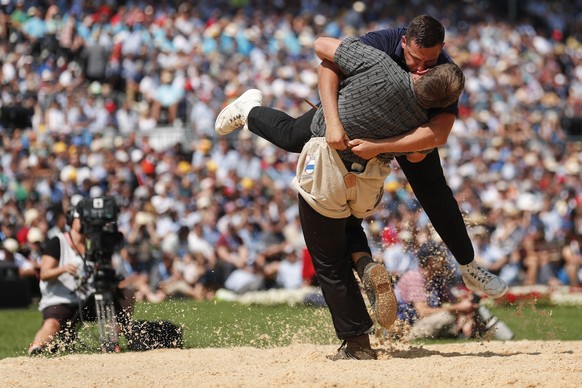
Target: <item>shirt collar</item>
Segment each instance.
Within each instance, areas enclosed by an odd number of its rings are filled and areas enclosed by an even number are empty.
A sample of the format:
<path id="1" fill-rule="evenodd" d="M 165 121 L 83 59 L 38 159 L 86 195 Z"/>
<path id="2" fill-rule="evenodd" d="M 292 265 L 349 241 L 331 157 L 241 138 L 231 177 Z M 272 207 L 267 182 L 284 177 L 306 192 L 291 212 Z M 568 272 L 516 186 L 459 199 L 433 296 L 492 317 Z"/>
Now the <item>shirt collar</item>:
<path id="1" fill-rule="evenodd" d="M 394 52 L 391 56 L 394 61 L 402 68 L 407 71 L 409 71 L 405 61 L 403 49 L 401 44 L 399 44 L 394 51 Z"/>

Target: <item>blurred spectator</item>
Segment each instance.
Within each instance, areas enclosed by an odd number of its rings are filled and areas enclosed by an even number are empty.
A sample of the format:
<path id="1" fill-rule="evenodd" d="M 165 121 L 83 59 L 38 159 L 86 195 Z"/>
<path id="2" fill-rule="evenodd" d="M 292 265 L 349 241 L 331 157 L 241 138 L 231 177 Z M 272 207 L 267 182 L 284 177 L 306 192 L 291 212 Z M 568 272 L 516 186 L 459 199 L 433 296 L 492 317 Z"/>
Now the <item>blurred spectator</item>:
<path id="1" fill-rule="evenodd" d="M 397 232 L 394 228 L 386 227 L 382 233 L 382 255 L 383 261 L 390 275 L 396 280 L 403 274 L 409 270 L 415 269 L 417 266 L 415 254 L 415 250 L 414 237 L 412 233 L 406 229 L 399 232 Z"/>
<path id="2" fill-rule="evenodd" d="M 27 240 L 27 235 L 30 229 L 39 225 L 41 220 L 40 217 L 40 212 L 35 208 L 30 208 L 25 211 L 24 216 L 24 222 L 21 228 L 20 227 L 16 234 L 17 241 L 18 239 L 19 244 L 25 244 Z"/>
<path id="3" fill-rule="evenodd" d="M 216 263 L 216 256 L 214 247 L 208 240 L 204 234 L 203 226 L 200 222 L 196 222 L 188 235 L 188 245 L 189 251 L 196 255 L 196 254 L 200 255 L 204 258 L 211 263 Z"/>
<path id="4" fill-rule="evenodd" d="M 289 255 L 294 253 L 293 249 L 286 240 L 279 222 L 275 220 L 267 220 L 261 223 L 261 229 L 258 237 L 259 249 L 257 253 L 256 265 L 266 282 L 266 287 L 269 288 L 275 286 L 281 264 Z"/>
<path id="5" fill-rule="evenodd" d="M 559 271 L 558 276 L 563 283 L 575 287 L 579 287 L 582 281 L 582 252 L 580 244 L 582 238 L 570 235 L 566 241 L 567 242 L 562 249 L 563 268 Z"/>
<path id="6" fill-rule="evenodd" d="M 137 252 L 124 247 L 120 252 L 112 257 L 112 263 L 117 273 L 122 279 L 119 284 L 120 288 L 127 289 L 134 293 L 136 302 L 146 301 L 156 303 L 162 301 L 163 297 L 159 293 L 152 291 L 150 281 L 153 270 L 140 266 L 138 259 Z"/>
<path id="7" fill-rule="evenodd" d="M 420 246 L 417 256 L 419 269 L 408 271 L 402 275 L 396 284 L 395 289 L 399 306 L 398 317 L 400 321 L 410 325 L 410 331 L 407 335 L 408 339 L 460 337 L 471 338 L 478 332 L 478 323 L 475 316 L 478 305 L 472 301 L 472 293 L 467 292 L 458 299 L 452 292 L 453 276 L 454 270 L 444 248 L 433 243 L 426 243 Z"/>
<path id="8" fill-rule="evenodd" d="M 161 244 L 161 249 L 166 252 L 170 252 L 175 255 L 180 259 L 190 252 L 189 249 L 190 249 L 188 237 L 190 233 L 188 226 L 183 225 L 178 229 L 177 233 L 169 233 L 162 239 Z"/>
<path id="9" fill-rule="evenodd" d="M 106 80 L 106 74 L 108 59 L 111 52 L 111 42 L 107 32 L 103 30 L 103 26 L 97 24 L 89 37 L 85 41 L 85 45 L 80 54 L 80 58 L 84 72 L 84 76 L 88 82 L 95 82 L 95 85 L 102 85 Z"/>
<path id="10" fill-rule="evenodd" d="M 241 293 L 261 288 L 263 284 L 263 277 L 257 272 L 256 263 L 256 257 L 249 257 L 249 248 L 245 245 L 243 240 L 240 236 L 236 226 L 229 222 L 222 233 L 221 233 L 216 245 L 217 263 L 217 268 L 223 279 L 224 284 L 227 289 L 237 293 Z"/>
<path id="11" fill-rule="evenodd" d="M 42 242 L 45 241 L 46 237 L 41 229 L 36 227 L 33 227 L 28 230 L 27 237 L 26 249 L 27 255 L 29 260 L 37 265 L 41 263 Z"/>
<path id="12" fill-rule="evenodd" d="M 200 138 L 207 137 L 211 138 L 215 136 L 214 125 L 215 117 L 215 113 L 210 104 L 211 102 L 211 98 L 209 94 L 201 93 L 193 104 L 190 113 L 189 121 L 192 123 L 193 132 Z"/>
<path id="13" fill-rule="evenodd" d="M 20 279 L 20 269 L 18 265 L 15 260 L 15 255 L 18 249 L 18 244 L 16 240 L 10 238 L 5 240 L 4 240 L 0 246 L 0 278 L 4 281 L 12 281 Z"/>
<path id="14" fill-rule="evenodd" d="M 136 270 L 139 272 L 149 272 L 157 259 L 157 253 L 160 240 L 155 228 L 155 216 L 150 213 L 145 211 L 141 211 L 136 214 L 128 236 L 126 236 L 128 254 L 137 257 Z"/>
<path id="15" fill-rule="evenodd" d="M 153 269 L 151 276 L 151 283 L 153 283 L 154 297 L 149 301 L 159 302 L 169 298 L 178 296 L 191 298 L 197 300 L 203 300 L 206 294 L 203 289 L 202 285 L 195 287 L 198 277 L 196 263 L 188 253 L 184 258 L 180 258 L 170 251 L 162 251 L 162 259 Z"/>
<path id="16" fill-rule="evenodd" d="M 22 251 L 25 256 L 30 266 L 32 266 L 33 270 L 26 278 L 31 292 L 31 297 L 36 298 L 40 298 L 41 294 L 40 293 L 39 282 L 41 258 L 43 249 L 44 249 L 43 244 L 46 239 L 44 232 L 39 228 L 33 227 L 28 230 L 27 237 L 27 241 L 23 250 Z"/>
<path id="17" fill-rule="evenodd" d="M 303 262 L 297 252 L 288 245 L 285 250 L 285 255 L 278 265 L 276 276 L 276 285 L 281 288 L 286 289 L 297 289 L 310 284 L 303 279 Z"/>
<path id="18" fill-rule="evenodd" d="M 157 123 L 166 124 L 173 124 L 177 117 L 180 102 L 184 96 L 183 81 L 174 77 L 172 73 L 168 70 L 164 70 L 160 76 L 160 83 L 157 87 L 153 97 L 152 108 L 152 115 Z"/>
<path id="19" fill-rule="evenodd" d="M 30 284 L 32 290 L 34 283 L 38 283 L 36 270 L 39 268 L 39 264 L 30 258 L 25 256 L 20 251 L 20 245 L 16 239 L 8 238 L 2 242 L 0 254 L 0 261 L 2 261 L 4 266 L 17 267 L 17 274 L 19 278 L 24 279 Z"/>
<path id="20" fill-rule="evenodd" d="M 129 101 L 125 101 L 122 107 L 116 111 L 115 116 L 116 121 L 118 130 L 119 130 L 120 134 L 127 136 L 134 132 L 138 131 L 138 113 L 132 107 Z"/>

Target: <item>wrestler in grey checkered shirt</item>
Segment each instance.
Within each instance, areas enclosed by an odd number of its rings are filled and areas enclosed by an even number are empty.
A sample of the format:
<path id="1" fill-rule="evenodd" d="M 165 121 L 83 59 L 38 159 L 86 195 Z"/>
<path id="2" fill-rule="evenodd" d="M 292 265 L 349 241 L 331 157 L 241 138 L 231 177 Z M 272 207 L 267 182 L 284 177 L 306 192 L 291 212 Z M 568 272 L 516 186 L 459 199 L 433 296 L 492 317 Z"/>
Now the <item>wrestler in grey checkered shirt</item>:
<path id="1" fill-rule="evenodd" d="M 411 73 L 404 70 L 387 54 L 363 43 L 356 37 L 348 37 L 341 42 L 336 51 L 334 61 L 348 78 L 340 86 L 338 101 L 338 108 L 340 120 L 349 138 L 364 138 L 383 139 L 411 131 L 429 121 L 428 112 L 419 103 L 414 94 Z M 320 106 L 315 115 L 310 128 L 315 136 L 325 136 L 326 131 L 323 110 Z M 365 165 L 366 161 L 353 154 L 350 149 L 338 152 L 343 160 Z M 385 162 L 390 162 L 396 154 L 381 154 L 376 157 Z M 365 99 L 360 97 L 366 95 Z"/>

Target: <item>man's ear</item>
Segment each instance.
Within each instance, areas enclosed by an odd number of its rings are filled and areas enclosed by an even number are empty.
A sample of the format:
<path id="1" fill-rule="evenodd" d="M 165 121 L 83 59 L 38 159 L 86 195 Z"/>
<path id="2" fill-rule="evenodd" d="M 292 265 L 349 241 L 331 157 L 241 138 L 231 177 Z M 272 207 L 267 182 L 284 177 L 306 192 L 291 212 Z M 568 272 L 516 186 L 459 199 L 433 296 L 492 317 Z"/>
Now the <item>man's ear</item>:
<path id="1" fill-rule="evenodd" d="M 401 40 L 401 45 L 403 49 L 405 47 L 407 42 L 406 41 L 406 36 L 404 35 L 402 35 Z"/>

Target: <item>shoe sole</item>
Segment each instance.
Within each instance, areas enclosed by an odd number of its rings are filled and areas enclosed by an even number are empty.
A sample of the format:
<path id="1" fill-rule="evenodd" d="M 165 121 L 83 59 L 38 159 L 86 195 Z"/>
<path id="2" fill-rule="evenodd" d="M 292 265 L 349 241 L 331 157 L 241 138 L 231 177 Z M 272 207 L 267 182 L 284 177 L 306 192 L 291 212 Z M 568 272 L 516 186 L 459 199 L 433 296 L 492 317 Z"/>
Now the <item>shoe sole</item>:
<path id="1" fill-rule="evenodd" d="M 236 103 L 248 93 L 256 93 L 256 89 L 250 89 L 242 94 L 236 99 L 232 102 L 226 105 L 221 111 L 217 117 L 215 123 L 219 122 L 221 117 L 226 110 L 232 105 Z M 239 127 L 234 128 L 225 130 L 222 130 L 218 128 L 217 129 L 215 124 L 215 130 L 217 134 L 223 136 L 227 135 L 231 133 L 238 128 L 243 127 L 243 124 Z"/>
<path id="2" fill-rule="evenodd" d="M 384 266 L 380 264 L 375 264 L 366 275 L 368 278 L 368 282 L 373 289 L 375 296 L 375 303 L 372 307 L 377 323 L 381 326 L 387 329 L 391 327 L 396 320 L 398 307 L 397 300 L 393 290 L 391 281 L 387 272 Z"/>

